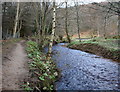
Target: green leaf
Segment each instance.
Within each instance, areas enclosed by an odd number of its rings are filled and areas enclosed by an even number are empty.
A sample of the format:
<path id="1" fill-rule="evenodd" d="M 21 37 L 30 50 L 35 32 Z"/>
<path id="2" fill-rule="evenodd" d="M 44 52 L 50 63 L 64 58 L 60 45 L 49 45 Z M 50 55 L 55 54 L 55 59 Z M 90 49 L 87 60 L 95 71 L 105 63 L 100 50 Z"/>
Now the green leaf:
<path id="1" fill-rule="evenodd" d="M 38 78 L 41 80 L 45 80 L 44 77 L 44 76 Z"/>
<path id="2" fill-rule="evenodd" d="M 30 65 L 34 67 L 35 66 L 37 65 L 31 63 Z"/>
<path id="3" fill-rule="evenodd" d="M 46 73 L 42 74 L 45 76 L 48 76 L 48 74 Z"/>
<path id="4" fill-rule="evenodd" d="M 43 87 L 43 90 L 46 90 L 47 88 L 48 87 Z"/>

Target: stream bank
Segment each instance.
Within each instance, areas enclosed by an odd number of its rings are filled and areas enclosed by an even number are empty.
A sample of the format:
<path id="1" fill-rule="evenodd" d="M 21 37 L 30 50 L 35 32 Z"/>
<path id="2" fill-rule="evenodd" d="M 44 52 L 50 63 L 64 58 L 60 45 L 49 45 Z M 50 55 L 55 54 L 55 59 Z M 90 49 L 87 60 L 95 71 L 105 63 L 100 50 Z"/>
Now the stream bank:
<path id="1" fill-rule="evenodd" d="M 97 44 L 89 43 L 83 43 L 81 44 L 77 44 L 69 46 L 68 45 L 69 48 L 83 51 L 90 53 L 95 54 L 99 56 L 101 56 L 105 58 L 111 59 L 115 61 L 120 62 L 120 50 L 115 51 L 113 50 L 109 50 L 106 48 Z"/>

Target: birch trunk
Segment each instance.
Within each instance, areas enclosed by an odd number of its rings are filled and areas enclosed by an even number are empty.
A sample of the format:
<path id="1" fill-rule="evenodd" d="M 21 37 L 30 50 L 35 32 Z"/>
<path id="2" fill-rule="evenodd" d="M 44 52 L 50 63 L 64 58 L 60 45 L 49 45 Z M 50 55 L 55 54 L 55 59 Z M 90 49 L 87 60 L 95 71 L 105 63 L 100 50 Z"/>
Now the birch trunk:
<path id="1" fill-rule="evenodd" d="M 17 8 L 16 16 L 15 20 L 15 24 L 13 32 L 13 38 L 17 37 L 16 36 L 17 29 L 18 21 L 19 17 L 18 19 L 19 15 L 19 6 L 20 8 L 19 3 L 18 1 Z"/>
<path id="2" fill-rule="evenodd" d="M 56 24 L 55 26 L 56 18 L 56 14 L 55 1 L 53 3 L 53 22 L 52 20 L 53 23 L 52 28 L 52 32 L 50 41 L 48 51 L 48 61 L 51 57 L 51 54 L 52 50 L 53 42 L 55 31 Z"/>

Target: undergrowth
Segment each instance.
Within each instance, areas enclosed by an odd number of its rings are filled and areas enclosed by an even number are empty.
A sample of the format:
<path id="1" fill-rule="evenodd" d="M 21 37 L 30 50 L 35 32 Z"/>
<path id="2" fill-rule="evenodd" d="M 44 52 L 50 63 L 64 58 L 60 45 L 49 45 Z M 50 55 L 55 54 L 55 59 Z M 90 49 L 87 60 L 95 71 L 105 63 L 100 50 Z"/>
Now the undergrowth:
<path id="1" fill-rule="evenodd" d="M 27 44 L 26 50 L 28 54 L 28 57 L 33 61 L 29 63 L 30 70 L 32 73 L 33 78 L 35 78 L 36 76 L 37 80 L 37 84 L 36 82 L 31 84 L 29 83 L 28 83 L 25 85 L 24 86 L 25 89 L 36 90 L 40 91 L 41 90 L 54 90 L 54 83 L 57 79 L 59 74 L 58 75 L 58 71 L 54 62 L 51 60 L 48 61 L 46 58 L 47 58 L 45 54 L 41 51 L 40 51 L 37 43 L 33 41 L 28 41 Z"/>

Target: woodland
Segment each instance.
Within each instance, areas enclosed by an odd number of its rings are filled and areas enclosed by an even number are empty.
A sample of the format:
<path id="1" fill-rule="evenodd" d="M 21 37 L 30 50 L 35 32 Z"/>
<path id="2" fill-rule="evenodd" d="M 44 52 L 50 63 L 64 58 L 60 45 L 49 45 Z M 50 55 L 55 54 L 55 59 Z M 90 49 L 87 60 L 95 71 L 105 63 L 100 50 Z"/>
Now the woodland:
<path id="1" fill-rule="evenodd" d="M 2 25 L 1 28 L 2 34 L 2 38 L 0 42 L 1 47 L 2 61 L 0 68 L 2 70 L 0 75 L 1 81 L 0 86 L 0 90 L 20 90 L 40 92 L 45 90 L 49 91 L 70 90 L 116 90 L 116 92 L 120 91 L 120 78 L 119 74 L 120 56 L 120 1 L 106 0 L 102 2 L 98 2 L 84 3 L 84 1 L 72 1 L 58 2 L 54 0 L 53 2 L 45 2 L 47 1 L 39 2 L 0 2 L 1 8 L 0 12 Z"/>

